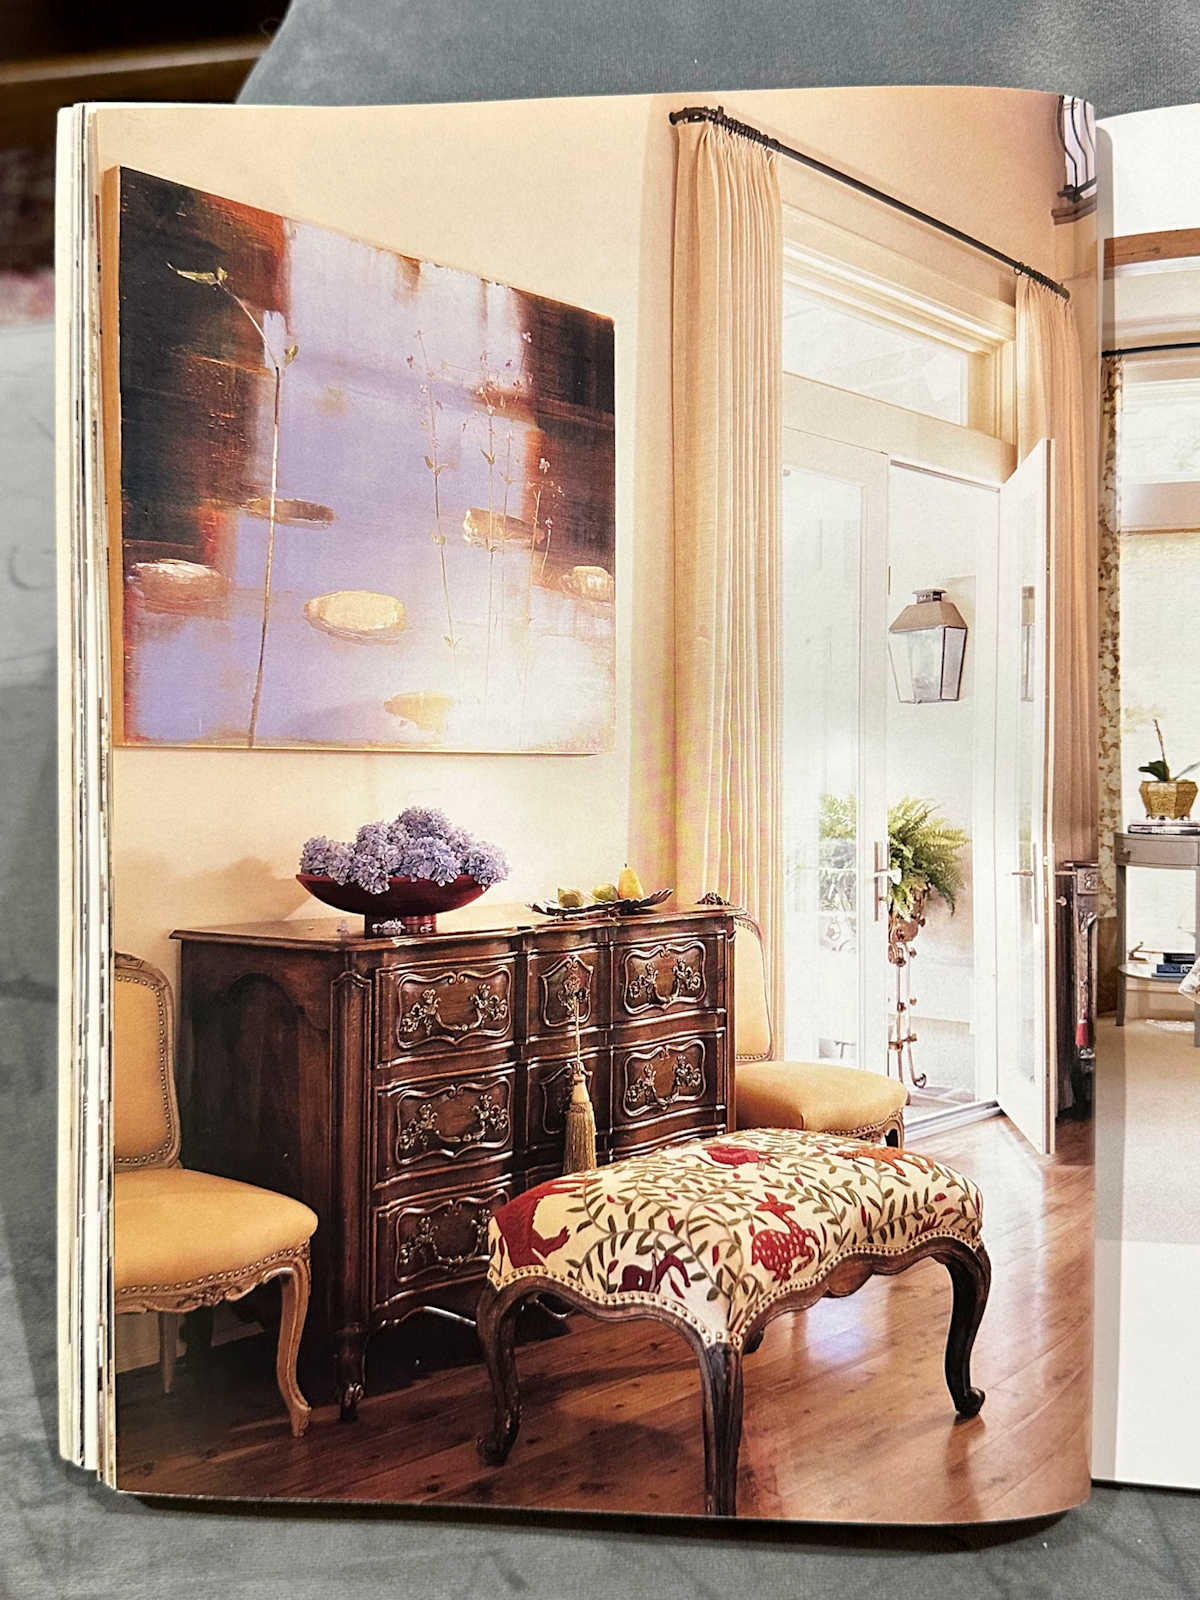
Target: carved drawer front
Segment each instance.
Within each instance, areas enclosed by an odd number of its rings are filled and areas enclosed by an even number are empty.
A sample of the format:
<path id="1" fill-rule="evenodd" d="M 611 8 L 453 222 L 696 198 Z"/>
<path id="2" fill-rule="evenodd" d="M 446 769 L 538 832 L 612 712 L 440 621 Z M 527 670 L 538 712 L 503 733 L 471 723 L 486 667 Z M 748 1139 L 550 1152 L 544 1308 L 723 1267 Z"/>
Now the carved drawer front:
<path id="1" fill-rule="evenodd" d="M 683 1036 L 640 1047 L 622 1049 L 615 1053 L 613 1107 L 614 1122 L 627 1124 L 714 1103 L 718 1099 L 714 1052 L 715 1042 L 713 1036 Z"/>
<path id="2" fill-rule="evenodd" d="M 621 950 L 615 997 L 617 1016 L 644 1017 L 671 1011 L 700 1008 L 713 1003 L 711 963 L 713 954 L 702 940 L 665 940 L 660 942 L 631 945 Z"/>
<path id="3" fill-rule="evenodd" d="M 567 1107 L 570 1100 L 572 1057 L 530 1061 L 527 1070 L 526 1126 L 525 1143 L 530 1146 L 541 1145 L 551 1140 L 561 1145 L 565 1129 Z M 598 1134 L 607 1133 L 609 1125 L 609 1067 L 607 1051 L 585 1051 L 582 1056 Z"/>
<path id="4" fill-rule="evenodd" d="M 500 1153 L 513 1147 L 514 1075 L 510 1072 L 482 1073 L 476 1077 L 432 1080 L 392 1086 L 377 1092 L 375 1181 L 384 1182 L 417 1168 Z"/>
<path id="5" fill-rule="evenodd" d="M 533 954 L 529 961 L 528 1030 L 530 1035 L 559 1034 L 574 1035 L 576 1009 L 581 1030 L 601 1026 L 607 1022 L 606 989 L 607 953 L 593 945 L 577 949 Z"/>
<path id="6" fill-rule="evenodd" d="M 487 1229 L 492 1212 L 510 1198 L 513 1186 L 507 1182 L 474 1190 L 448 1191 L 376 1209 L 374 1234 L 376 1305 L 383 1305 L 411 1290 L 426 1288 L 462 1277 L 480 1275 L 487 1261 Z"/>
<path id="7" fill-rule="evenodd" d="M 439 1050 L 451 1045 L 457 1050 L 493 1044 L 513 1037 L 514 963 L 511 957 L 406 968 L 384 968 L 380 973 L 380 1022 L 379 1055 L 385 1061 L 415 1052 Z"/>

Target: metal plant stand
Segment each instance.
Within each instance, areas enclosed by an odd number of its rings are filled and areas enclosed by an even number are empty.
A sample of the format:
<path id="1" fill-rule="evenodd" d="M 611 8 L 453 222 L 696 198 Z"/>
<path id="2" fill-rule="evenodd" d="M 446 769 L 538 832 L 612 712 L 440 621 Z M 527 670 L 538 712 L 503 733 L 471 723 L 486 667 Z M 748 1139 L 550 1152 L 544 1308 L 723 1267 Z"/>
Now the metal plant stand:
<path id="1" fill-rule="evenodd" d="M 919 1089 L 926 1087 L 927 1075 L 917 1072 L 913 1058 L 913 1047 L 917 1041 L 912 1015 L 917 998 L 912 991 L 911 967 L 916 955 L 914 943 L 918 929 L 924 925 L 924 896 L 920 895 L 914 907 L 914 915 L 906 920 L 893 913 L 889 918 L 888 941 L 888 959 L 895 969 L 895 996 L 893 1013 L 889 1022 L 889 1070 L 894 1057 L 898 1080 L 903 1084 L 906 1070 L 912 1086 Z"/>

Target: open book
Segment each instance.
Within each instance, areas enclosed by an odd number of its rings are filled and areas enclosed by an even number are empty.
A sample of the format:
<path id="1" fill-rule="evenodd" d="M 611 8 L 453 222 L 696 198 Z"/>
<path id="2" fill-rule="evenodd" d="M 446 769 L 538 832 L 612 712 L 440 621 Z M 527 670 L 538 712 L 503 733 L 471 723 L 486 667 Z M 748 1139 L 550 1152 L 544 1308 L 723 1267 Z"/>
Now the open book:
<path id="1" fill-rule="evenodd" d="M 930 1523 L 1042 1515 L 1082 1501 L 1090 1479 L 1093 1078 L 1109 975 L 1136 990 L 1108 940 L 1113 733 L 1095 575 L 1114 550 L 1101 502 L 1101 243 L 1091 108 L 1064 96 L 974 89 L 851 89 L 359 109 L 83 106 L 63 114 L 59 184 L 62 785 L 62 1452 L 136 1492 Z M 1137 848 L 1195 851 L 1182 831 Z M 1145 936 L 1174 925 L 1162 900 Z"/>

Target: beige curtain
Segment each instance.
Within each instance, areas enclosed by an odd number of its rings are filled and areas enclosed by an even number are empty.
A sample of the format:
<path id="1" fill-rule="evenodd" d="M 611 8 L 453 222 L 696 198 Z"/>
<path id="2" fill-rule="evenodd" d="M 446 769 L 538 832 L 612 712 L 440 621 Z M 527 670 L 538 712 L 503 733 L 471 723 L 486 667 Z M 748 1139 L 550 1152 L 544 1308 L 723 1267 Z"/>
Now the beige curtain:
<path id="1" fill-rule="evenodd" d="M 1088 490 L 1095 468 L 1086 423 L 1079 341 L 1071 304 L 1023 274 L 1017 284 L 1017 416 L 1019 453 L 1022 458 L 1043 437 L 1054 440 L 1053 518 L 1050 543 L 1049 615 L 1051 640 L 1051 757 L 1049 791 L 1050 837 L 1053 864 L 1096 859 L 1098 742 L 1095 663 L 1097 659 L 1097 541 L 1095 523 L 1088 513 Z"/>
<path id="2" fill-rule="evenodd" d="M 1100 874 L 1098 913 L 1102 919 L 1115 916 L 1115 868 L 1112 835 L 1123 827 L 1121 740 L 1120 634 L 1119 623 L 1120 513 L 1117 468 L 1117 442 L 1123 371 L 1120 357 L 1107 357 L 1103 362 L 1100 416 L 1100 492 L 1098 522 L 1099 732 L 1099 854 Z"/>
<path id="3" fill-rule="evenodd" d="M 682 899 L 693 899 L 712 889 L 750 911 L 762 924 L 776 1017 L 780 998 L 778 948 L 781 908 L 779 612 L 782 224 L 775 154 L 710 122 L 678 123 L 673 298 L 673 387 L 677 886 Z"/>

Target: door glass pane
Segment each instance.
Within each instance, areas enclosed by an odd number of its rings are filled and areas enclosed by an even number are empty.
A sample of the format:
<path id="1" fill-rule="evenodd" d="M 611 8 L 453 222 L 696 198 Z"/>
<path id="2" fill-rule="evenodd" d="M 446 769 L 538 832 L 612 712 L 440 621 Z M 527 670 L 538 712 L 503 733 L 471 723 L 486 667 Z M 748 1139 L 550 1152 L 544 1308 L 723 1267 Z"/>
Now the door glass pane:
<path id="1" fill-rule="evenodd" d="M 870 313 L 853 311 L 796 284 L 784 283 L 783 362 L 785 371 L 961 425 L 968 425 L 970 352 Z"/>
<path id="2" fill-rule="evenodd" d="M 997 752 L 998 826 L 1001 873 L 997 901 L 997 941 L 1010 955 L 1006 968 L 1009 992 L 1000 994 L 999 1045 L 1008 1079 L 1032 1085 L 1037 1075 L 1040 1004 L 1040 931 L 1035 920 L 1039 890 L 1037 869 L 1040 847 L 1039 806 L 1044 694 L 1040 658 L 1044 645 L 1044 582 L 1039 571 L 1040 527 L 1031 505 L 1007 521 L 1005 532 L 1010 551 L 1001 564 L 1000 709 Z"/>
<path id="3" fill-rule="evenodd" d="M 783 766 L 785 886 L 784 953 L 787 1002 L 784 1043 L 787 1059 L 857 1062 L 859 1001 L 859 653 L 860 567 L 863 535 L 863 493 L 859 484 L 819 472 L 787 467 L 783 484 Z"/>
<path id="4" fill-rule="evenodd" d="M 1018 1056 L 1022 1076 L 1032 1081 L 1037 1067 L 1036 1024 L 1038 1009 L 1037 933 L 1035 919 L 1038 886 L 1035 874 L 1035 848 L 1040 842 L 1040 831 L 1035 827 L 1034 804 L 1039 784 L 1035 763 L 1041 761 L 1041 714 L 1036 673 L 1027 676 L 1020 691 L 1016 761 L 1019 877 L 1018 924 L 1020 997 L 1018 1004 L 1021 1031 Z M 1033 640 L 1040 638 L 1042 627 L 1039 611 L 1041 596 L 1037 570 L 1037 525 L 1031 517 L 1022 519 L 1022 557 L 1021 590 L 1018 600 L 1018 631 L 1008 640 L 1009 649 L 1019 649 L 1025 629 Z"/>
<path id="5" fill-rule="evenodd" d="M 953 863 L 961 881 L 943 870 L 923 901 L 923 923 L 906 943 L 914 955 L 903 971 L 894 965 L 889 973 L 894 1039 L 916 1038 L 901 1054 L 912 1097 L 907 1119 L 914 1127 L 922 1117 L 995 1097 L 991 1044 L 994 1027 L 994 929 L 991 764 L 995 746 L 996 556 L 1000 501 L 994 490 L 896 466 L 890 473 L 888 551 L 891 585 L 888 619 L 896 618 L 918 590 L 940 587 L 968 626 L 958 699 L 949 701 L 904 702 L 891 682 L 883 690 L 887 706 L 887 804 L 900 862 L 905 848 L 917 851 L 913 872 L 939 859 Z M 937 842 L 943 828 L 966 838 L 956 846 Z M 935 682 L 940 685 L 941 641 Z"/>

